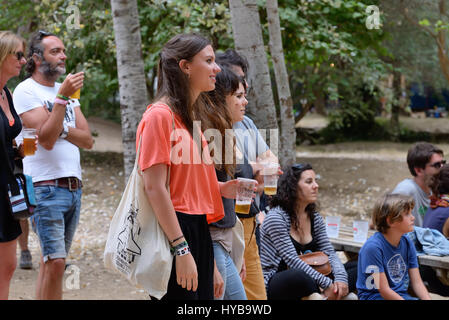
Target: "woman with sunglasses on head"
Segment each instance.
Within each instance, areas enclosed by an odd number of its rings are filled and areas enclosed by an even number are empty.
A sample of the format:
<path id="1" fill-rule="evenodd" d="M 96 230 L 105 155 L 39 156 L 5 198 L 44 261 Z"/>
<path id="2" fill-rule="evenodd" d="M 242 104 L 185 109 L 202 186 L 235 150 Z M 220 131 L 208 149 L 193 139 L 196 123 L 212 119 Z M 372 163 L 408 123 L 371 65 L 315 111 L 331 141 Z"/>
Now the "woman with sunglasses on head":
<path id="1" fill-rule="evenodd" d="M 296 164 L 284 170 L 284 174 L 279 178 L 277 193 L 271 200 L 270 209 L 261 228 L 261 245 L 260 254 L 268 299 L 273 300 L 325 299 L 334 300 L 355 298 L 354 294 L 348 295 L 355 287 L 357 269 L 352 267 L 349 276 L 327 237 L 325 222 L 317 211 L 318 185 L 313 168 L 308 164 Z M 321 251 L 327 255 L 332 269 L 331 273 L 327 276 L 317 271 L 300 259 L 299 254 Z"/>
<path id="2" fill-rule="evenodd" d="M 139 168 L 143 171 L 144 189 L 161 227 L 175 252 L 173 264 L 167 292 L 163 299 L 210 300 L 214 298 L 213 278 L 214 268 L 214 260 L 212 244 L 208 224 L 223 219 L 224 211 L 221 196 L 228 198 L 235 198 L 236 180 L 223 183 L 218 182 L 213 163 L 210 158 L 207 143 L 200 129 L 193 122 L 200 119 L 199 114 L 204 110 L 205 92 L 215 89 L 216 76 L 220 69 L 216 63 L 214 51 L 209 41 L 201 36 L 193 34 L 180 34 L 169 40 L 161 50 L 158 71 L 158 86 L 155 100 L 145 112 L 137 130 L 136 150 L 141 137 L 141 149 L 139 157 Z M 169 192 L 166 187 L 168 170 L 170 169 Z M 201 137 L 201 141 L 193 140 L 194 136 Z"/>
<path id="3" fill-rule="evenodd" d="M 222 71 L 216 75 L 216 89 L 208 93 L 211 100 L 202 120 L 203 131 L 210 129 L 218 130 L 220 134 L 220 140 L 216 142 L 217 136 L 213 139 L 214 146 L 211 150 L 215 165 L 218 180 L 224 182 L 229 181 L 235 174 L 236 170 L 235 151 L 233 139 L 227 139 L 226 132 L 232 130 L 233 124 L 243 119 L 247 102 L 245 95 L 245 80 L 238 76 L 228 67 L 219 65 Z M 231 257 L 233 236 L 232 229 L 237 221 L 234 200 L 223 198 L 223 204 L 226 216 L 218 222 L 212 223 L 209 227 L 213 243 L 215 263 L 217 269 L 215 273 L 216 278 L 214 285 L 216 299 L 221 300 L 246 300 L 247 298 L 242 281 L 244 277 L 244 271 L 238 269 Z M 244 262 L 241 268 L 244 270 Z"/>
<path id="4" fill-rule="evenodd" d="M 0 300 L 8 299 L 10 282 L 16 267 L 16 251 L 17 239 L 22 232 L 18 221 L 13 219 L 7 193 L 7 185 L 10 180 L 10 170 L 14 168 L 14 159 L 19 151 L 23 155 L 22 148 L 18 151 L 14 146 L 14 139 L 18 136 L 21 131 L 22 127 L 20 119 L 15 110 L 13 104 L 12 95 L 6 86 L 8 80 L 19 75 L 22 67 L 26 62 L 24 57 L 25 41 L 20 37 L 8 31 L 0 31 L 0 130 L 0 238 Z"/>

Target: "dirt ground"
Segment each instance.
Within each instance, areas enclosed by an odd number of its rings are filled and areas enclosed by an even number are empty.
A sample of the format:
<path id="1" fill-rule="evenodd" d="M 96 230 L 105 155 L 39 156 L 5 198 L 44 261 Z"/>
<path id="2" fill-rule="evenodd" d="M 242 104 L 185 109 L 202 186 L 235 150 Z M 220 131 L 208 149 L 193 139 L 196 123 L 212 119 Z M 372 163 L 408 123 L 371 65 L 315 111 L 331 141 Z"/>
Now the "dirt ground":
<path id="1" fill-rule="evenodd" d="M 126 280 L 104 268 L 102 257 L 110 221 L 118 204 L 124 185 L 122 162 L 122 156 L 119 152 L 121 147 L 120 134 L 116 128 L 104 135 L 101 130 L 101 125 L 109 128 L 106 122 L 91 121 L 91 128 L 95 127 L 99 134 L 95 139 L 95 151 L 117 151 L 115 152 L 82 152 L 83 181 L 84 185 L 80 221 L 68 260 L 71 265 L 65 276 L 64 285 L 64 299 L 83 300 L 126 299 L 149 299 L 145 293 L 129 284 Z M 394 188 L 397 183 L 410 175 L 405 162 L 406 153 L 409 145 L 392 143 L 346 143 L 333 145 L 297 147 L 297 162 L 310 162 L 319 176 L 321 215 L 341 215 L 344 224 L 350 224 L 353 219 L 367 219 L 375 199 L 383 193 Z M 11 282 L 10 299 L 34 299 L 35 284 L 38 273 L 39 244 L 36 236 L 31 230 L 29 238 L 29 247 L 33 256 L 34 270 L 25 270 L 17 269 Z M 448 155 L 449 145 L 439 145 Z M 433 298 L 441 298 L 435 294 Z M 17 251 L 19 257 L 19 247 Z"/>

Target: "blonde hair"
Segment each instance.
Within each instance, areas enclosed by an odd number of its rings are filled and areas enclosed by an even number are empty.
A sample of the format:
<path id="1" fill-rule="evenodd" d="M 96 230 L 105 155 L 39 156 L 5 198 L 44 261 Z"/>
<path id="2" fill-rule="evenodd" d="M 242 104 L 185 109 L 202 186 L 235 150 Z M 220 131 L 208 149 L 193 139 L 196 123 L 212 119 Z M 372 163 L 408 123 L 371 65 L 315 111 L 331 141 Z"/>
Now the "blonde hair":
<path id="1" fill-rule="evenodd" d="M 0 68 L 8 55 L 9 54 L 15 53 L 16 47 L 21 44 L 23 45 L 23 50 L 25 50 L 26 46 L 25 40 L 21 37 L 15 34 L 10 31 L 0 31 Z"/>
<path id="2" fill-rule="evenodd" d="M 402 213 L 414 209 L 414 201 L 413 197 L 399 194 L 395 194 L 389 193 L 380 198 L 375 204 L 372 216 L 372 221 L 377 231 L 385 234 L 389 227 L 387 220 L 387 218 L 390 218 L 390 223 L 397 221 L 402 221 Z"/>

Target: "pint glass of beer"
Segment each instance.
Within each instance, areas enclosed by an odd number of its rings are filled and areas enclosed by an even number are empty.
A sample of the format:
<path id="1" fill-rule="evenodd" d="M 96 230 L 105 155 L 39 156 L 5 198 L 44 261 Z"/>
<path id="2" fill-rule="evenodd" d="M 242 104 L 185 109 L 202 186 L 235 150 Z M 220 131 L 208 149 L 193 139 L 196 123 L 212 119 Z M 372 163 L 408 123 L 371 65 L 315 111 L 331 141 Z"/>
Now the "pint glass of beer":
<path id="1" fill-rule="evenodd" d="M 243 214 L 249 214 L 252 198 L 257 181 L 255 180 L 243 178 L 237 178 L 239 184 L 238 185 L 236 199 L 235 212 Z"/>
<path id="2" fill-rule="evenodd" d="M 271 196 L 276 194 L 277 192 L 277 182 L 279 177 L 278 175 L 278 171 L 279 165 L 276 163 L 267 163 L 266 165 L 265 163 L 262 173 L 264 177 L 264 193 Z"/>
<path id="3" fill-rule="evenodd" d="M 23 141 L 24 155 L 26 156 L 30 156 L 35 154 L 35 149 L 36 133 L 36 129 L 32 128 L 23 128 L 22 135 L 23 133 Z"/>

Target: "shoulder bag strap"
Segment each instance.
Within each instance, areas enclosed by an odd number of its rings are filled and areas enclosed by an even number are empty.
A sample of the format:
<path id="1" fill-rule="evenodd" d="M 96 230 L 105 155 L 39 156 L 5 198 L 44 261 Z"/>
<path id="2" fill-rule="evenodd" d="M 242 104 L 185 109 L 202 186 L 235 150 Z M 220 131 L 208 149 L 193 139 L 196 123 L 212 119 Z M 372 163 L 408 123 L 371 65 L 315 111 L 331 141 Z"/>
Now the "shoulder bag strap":
<path id="1" fill-rule="evenodd" d="M 142 140 L 142 133 L 139 138 L 139 143 L 135 161 L 134 168 L 138 170 L 139 170 L 140 174 L 142 172 L 139 167 L 138 165 L 140 156 L 140 151 Z M 168 166 L 167 174 L 166 185 L 167 190 L 169 190 L 171 168 L 171 167 L 172 166 Z M 175 125 L 174 114 L 172 110 L 170 109 L 171 114 L 172 118 L 172 126 L 173 132 L 175 129 Z"/>

